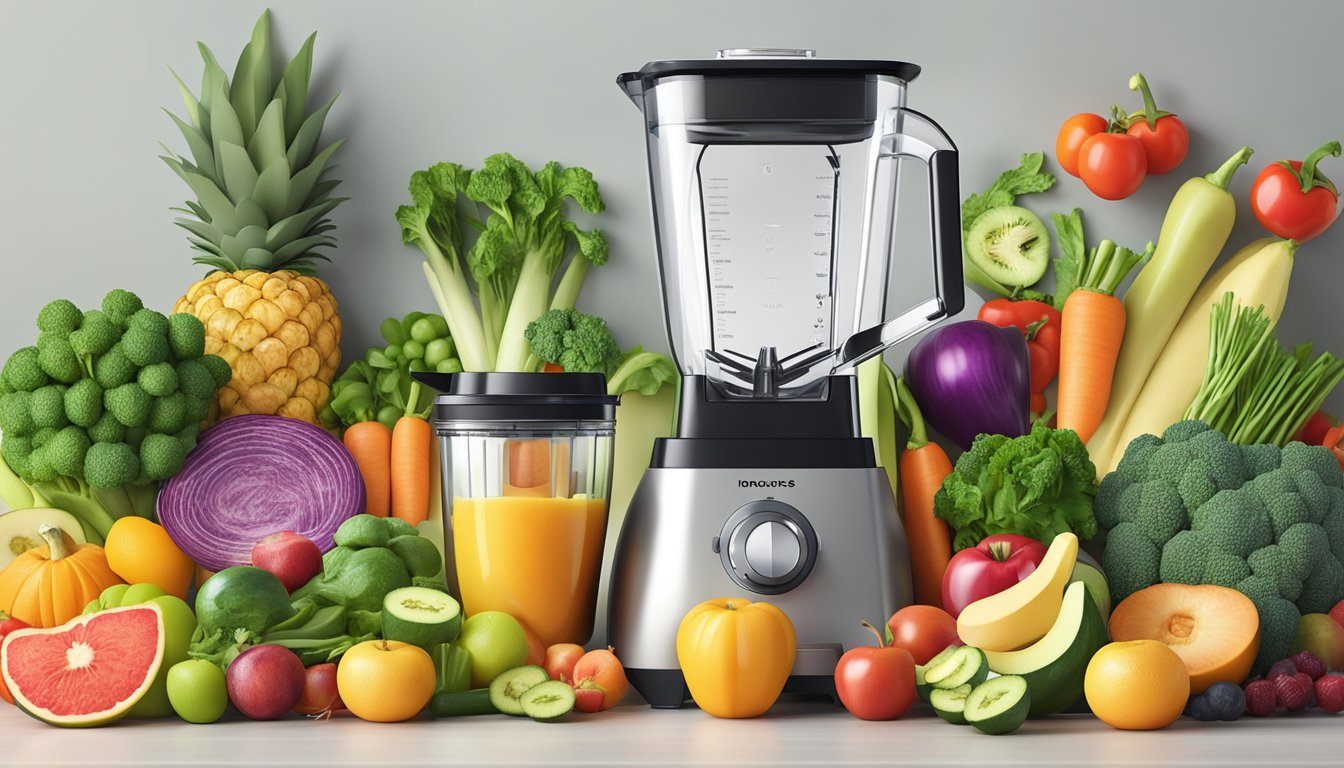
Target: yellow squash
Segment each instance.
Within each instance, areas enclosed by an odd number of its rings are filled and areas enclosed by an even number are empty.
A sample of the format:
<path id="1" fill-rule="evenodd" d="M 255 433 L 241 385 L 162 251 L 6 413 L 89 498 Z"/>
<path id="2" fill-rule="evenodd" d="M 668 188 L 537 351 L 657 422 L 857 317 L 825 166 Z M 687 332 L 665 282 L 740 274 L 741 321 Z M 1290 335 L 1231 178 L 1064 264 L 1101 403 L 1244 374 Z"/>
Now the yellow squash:
<path id="1" fill-rule="evenodd" d="M 677 635 L 678 660 L 692 697 L 701 709 L 716 717 L 729 718 L 756 717 L 766 712 L 779 696 L 794 664 L 797 644 L 795 631 L 789 618 L 775 606 L 764 602 L 753 603 L 745 598 L 718 598 L 701 603 L 690 610 L 681 621 Z"/>

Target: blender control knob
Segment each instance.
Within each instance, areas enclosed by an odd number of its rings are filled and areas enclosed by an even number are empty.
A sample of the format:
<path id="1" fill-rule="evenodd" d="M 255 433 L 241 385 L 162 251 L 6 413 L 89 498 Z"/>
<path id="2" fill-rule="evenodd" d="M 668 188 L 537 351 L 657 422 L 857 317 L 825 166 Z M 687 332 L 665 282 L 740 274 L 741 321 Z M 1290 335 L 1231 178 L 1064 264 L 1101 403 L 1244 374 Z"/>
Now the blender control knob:
<path id="1" fill-rule="evenodd" d="M 737 509 L 728 519 L 716 541 L 720 543 L 716 550 L 726 573 L 739 586 L 760 594 L 782 594 L 795 588 L 805 580 L 810 572 L 817 556 L 817 538 L 809 521 L 795 508 L 774 498 L 750 502 Z"/>

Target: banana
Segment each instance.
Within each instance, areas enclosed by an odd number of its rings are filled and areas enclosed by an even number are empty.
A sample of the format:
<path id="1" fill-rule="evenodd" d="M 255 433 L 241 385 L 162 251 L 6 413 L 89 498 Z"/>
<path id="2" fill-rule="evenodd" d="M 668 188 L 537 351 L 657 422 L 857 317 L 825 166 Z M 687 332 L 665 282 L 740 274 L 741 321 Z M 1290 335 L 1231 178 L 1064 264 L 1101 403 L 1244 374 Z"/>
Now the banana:
<path id="1" fill-rule="evenodd" d="M 987 652 L 1004 652 L 1020 649 L 1038 641 L 1052 628 L 1060 612 L 1064 590 L 1072 575 L 1078 552 L 1078 540 L 1075 534 L 1067 532 L 1056 535 L 1039 567 L 1023 580 L 1005 590 L 972 603 L 963 610 L 957 620 L 957 632 L 963 643 L 978 647 Z"/>

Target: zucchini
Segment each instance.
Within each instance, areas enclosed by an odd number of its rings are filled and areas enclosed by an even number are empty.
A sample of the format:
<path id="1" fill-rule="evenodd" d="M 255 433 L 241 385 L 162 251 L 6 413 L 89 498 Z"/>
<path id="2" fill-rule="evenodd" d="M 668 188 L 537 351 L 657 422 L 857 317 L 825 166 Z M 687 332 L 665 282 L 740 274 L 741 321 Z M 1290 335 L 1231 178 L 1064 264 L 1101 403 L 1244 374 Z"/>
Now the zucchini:
<path id="1" fill-rule="evenodd" d="M 967 722 L 985 734 L 998 735 L 1010 733 L 1018 729 L 1026 720 L 1030 707 L 1030 689 L 1025 679 L 1016 675 L 1005 675 L 988 680 L 975 687 L 967 697 L 964 708 L 964 715 Z"/>
<path id="2" fill-rule="evenodd" d="M 952 689 L 935 689 L 930 692 L 930 698 L 929 702 L 937 715 L 949 723 L 956 725 L 964 725 L 968 724 L 964 715 L 965 705 L 970 693 L 973 689 L 971 685 L 965 684 Z"/>
<path id="3" fill-rule="evenodd" d="M 1235 171 L 1249 160 L 1253 150 L 1245 146 L 1210 175 L 1189 179 L 1176 191 L 1164 218 L 1153 257 L 1138 275 L 1124 297 L 1126 328 L 1114 375 L 1106 416 L 1087 444 L 1095 463 L 1123 450 L 1119 435 L 1154 365 L 1194 295 L 1225 244 L 1235 221 L 1235 200 L 1227 188 Z"/>
<path id="4" fill-rule="evenodd" d="M 439 691 L 434 693 L 429 704 L 429 712 L 437 718 L 491 714 L 497 714 L 498 710 L 491 701 L 489 688 L 481 688 L 472 690 L 455 692 L 449 691 Z"/>
<path id="5" fill-rule="evenodd" d="M 974 686 L 979 684 L 987 678 L 989 669 L 985 654 L 981 649 L 971 646 L 961 646 L 950 657 L 938 664 L 929 666 L 925 673 L 925 682 L 934 689 L 952 689 L 968 684 Z"/>
<path id="6" fill-rule="evenodd" d="M 935 655 L 924 665 L 916 665 L 915 671 L 916 693 L 922 701 L 929 702 L 932 685 L 926 682 L 925 678 L 927 670 L 940 664 L 950 658 L 962 646 L 952 645 Z M 888 629 L 888 638 L 890 633 Z"/>

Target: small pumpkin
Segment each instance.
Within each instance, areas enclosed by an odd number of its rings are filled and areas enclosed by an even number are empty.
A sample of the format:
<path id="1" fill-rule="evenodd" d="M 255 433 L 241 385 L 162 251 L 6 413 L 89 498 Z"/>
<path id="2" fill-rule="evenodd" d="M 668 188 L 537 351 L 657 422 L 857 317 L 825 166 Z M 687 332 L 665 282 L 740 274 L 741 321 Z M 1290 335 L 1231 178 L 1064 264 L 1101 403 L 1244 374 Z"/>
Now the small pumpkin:
<path id="1" fill-rule="evenodd" d="M 38 531 L 47 544 L 25 552 L 0 571 L 0 610 L 35 627 L 49 628 L 61 625 L 80 614 L 89 602 L 97 599 L 105 588 L 123 582 L 109 567 L 102 547 L 91 544 L 77 544 L 59 527 L 44 523 Z"/>

